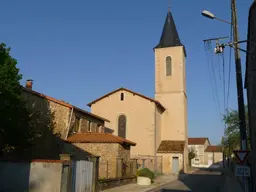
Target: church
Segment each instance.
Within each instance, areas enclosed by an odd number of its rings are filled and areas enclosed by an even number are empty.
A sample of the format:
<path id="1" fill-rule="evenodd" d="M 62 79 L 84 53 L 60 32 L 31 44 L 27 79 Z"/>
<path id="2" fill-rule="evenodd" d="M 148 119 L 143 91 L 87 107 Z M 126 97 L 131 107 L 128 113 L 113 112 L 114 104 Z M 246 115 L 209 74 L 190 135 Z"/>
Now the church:
<path id="1" fill-rule="evenodd" d="M 156 157 L 153 159 L 155 171 L 157 168 L 157 157 L 161 155 L 161 169 L 164 174 L 175 173 L 182 171 L 186 172 L 188 163 L 188 136 L 187 113 L 186 78 L 186 51 L 185 46 L 181 43 L 172 14 L 168 11 L 160 40 L 158 45 L 154 47 L 155 61 L 155 98 L 150 98 L 142 94 L 123 87 L 110 92 L 96 99 L 87 105 L 91 108 L 91 112 L 111 121 L 106 124 L 107 130 L 115 135 L 122 137 L 137 143 L 137 145 L 131 149 L 131 157 L 146 156 Z"/>

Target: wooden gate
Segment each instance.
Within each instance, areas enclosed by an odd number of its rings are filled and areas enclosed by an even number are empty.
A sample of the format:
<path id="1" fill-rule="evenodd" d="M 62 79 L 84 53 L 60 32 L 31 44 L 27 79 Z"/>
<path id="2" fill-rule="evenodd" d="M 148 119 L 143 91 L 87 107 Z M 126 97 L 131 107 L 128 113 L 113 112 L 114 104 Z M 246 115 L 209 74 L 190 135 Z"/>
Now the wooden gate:
<path id="1" fill-rule="evenodd" d="M 72 192 L 92 192 L 93 180 L 93 162 L 91 162 L 82 160 L 80 161 L 73 161 L 72 178 Z"/>

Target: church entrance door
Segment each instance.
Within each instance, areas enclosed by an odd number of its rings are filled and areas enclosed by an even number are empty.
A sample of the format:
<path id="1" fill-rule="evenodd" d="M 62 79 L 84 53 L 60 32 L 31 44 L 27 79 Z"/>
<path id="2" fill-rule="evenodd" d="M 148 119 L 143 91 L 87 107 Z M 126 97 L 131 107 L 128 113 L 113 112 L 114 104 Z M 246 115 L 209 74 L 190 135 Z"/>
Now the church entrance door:
<path id="1" fill-rule="evenodd" d="M 177 157 L 173 157 L 172 160 L 172 173 L 177 173 L 179 170 L 179 158 Z"/>

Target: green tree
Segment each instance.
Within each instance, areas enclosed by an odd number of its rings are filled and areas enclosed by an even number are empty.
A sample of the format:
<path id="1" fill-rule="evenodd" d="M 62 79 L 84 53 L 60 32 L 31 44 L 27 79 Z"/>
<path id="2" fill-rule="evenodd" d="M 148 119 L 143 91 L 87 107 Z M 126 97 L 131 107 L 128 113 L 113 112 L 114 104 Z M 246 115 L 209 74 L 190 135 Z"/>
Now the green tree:
<path id="1" fill-rule="evenodd" d="M 23 76 L 19 72 L 19 70 L 16 66 L 17 62 L 10 54 L 10 48 L 7 48 L 5 44 L 0 44 L 0 110 L 0 152 L 23 152 L 31 148 L 31 145 L 34 139 L 36 139 L 41 133 L 36 129 L 32 120 L 36 114 L 31 113 L 31 111 L 26 107 L 26 103 L 22 96 L 22 89 L 19 82 Z"/>
<path id="2" fill-rule="evenodd" d="M 240 146 L 240 134 L 239 121 L 239 117 L 238 110 L 230 110 L 232 111 L 228 111 L 226 115 L 224 115 L 223 119 L 226 126 L 224 137 L 222 141 L 222 145 L 225 147 L 224 151 L 225 155 L 230 156 L 233 152 L 233 150 L 238 149 Z M 248 124 L 248 108 L 249 107 L 245 106 L 246 125 L 247 136 L 248 140 L 248 147 L 250 147 L 249 127 Z"/>
<path id="3" fill-rule="evenodd" d="M 189 159 L 189 164 L 191 167 L 191 160 L 195 158 L 196 156 L 195 152 L 193 148 L 190 148 L 189 151 L 188 155 Z"/>

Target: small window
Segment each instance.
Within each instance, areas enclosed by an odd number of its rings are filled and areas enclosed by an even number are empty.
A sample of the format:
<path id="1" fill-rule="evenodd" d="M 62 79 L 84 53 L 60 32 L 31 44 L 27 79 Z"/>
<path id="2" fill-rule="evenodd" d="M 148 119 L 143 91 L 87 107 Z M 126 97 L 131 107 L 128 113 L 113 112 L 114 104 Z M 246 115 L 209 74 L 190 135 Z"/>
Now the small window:
<path id="1" fill-rule="evenodd" d="M 80 122 L 80 118 L 76 116 L 75 119 L 75 121 L 73 131 L 77 133 L 79 130 Z"/>
<path id="2" fill-rule="evenodd" d="M 118 136 L 124 138 L 126 138 L 126 116 L 124 115 L 120 115 L 118 119 Z"/>
<path id="3" fill-rule="evenodd" d="M 166 56 L 166 76 L 171 76 L 172 74 L 172 59 L 169 55 L 167 58 Z"/>
<path id="4" fill-rule="evenodd" d="M 92 132 L 92 122 L 89 122 L 88 131 L 88 132 Z"/>
<path id="5" fill-rule="evenodd" d="M 124 99 L 124 93 L 121 93 L 120 98 L 121 101 L 125 100 Z"/>

